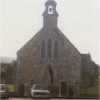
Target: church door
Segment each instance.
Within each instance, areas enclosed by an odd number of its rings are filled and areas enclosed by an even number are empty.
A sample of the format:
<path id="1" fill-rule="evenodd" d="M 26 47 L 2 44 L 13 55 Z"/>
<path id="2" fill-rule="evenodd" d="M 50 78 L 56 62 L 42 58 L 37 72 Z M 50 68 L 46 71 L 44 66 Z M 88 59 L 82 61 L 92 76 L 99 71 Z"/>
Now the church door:
<path id="1" fill-rule="evenodd" d="M 46 68 L 44 76 L 44 80 L 45 84 L 53 84 L 53 72 L 51 68 L 51 66 L 50 66 Z"/>
<path id="2" fill-rule="evenodd" d="M 66 81 L 61 81 L 61 96 L 66 96 L 67 92 L 67 86 Z"/>

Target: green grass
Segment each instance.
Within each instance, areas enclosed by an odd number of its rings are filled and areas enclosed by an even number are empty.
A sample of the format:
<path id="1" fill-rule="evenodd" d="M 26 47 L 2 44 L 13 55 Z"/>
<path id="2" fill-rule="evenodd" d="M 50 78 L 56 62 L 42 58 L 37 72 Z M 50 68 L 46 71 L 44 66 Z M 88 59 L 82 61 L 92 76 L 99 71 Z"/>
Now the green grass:
<path id="1" fill-rule="evenodd" d="M 14 92 L 14 85 L 13 84 L 9 84 L 7 85 L 9 92 Z"/>
<path id="2" fill-rule="evenodd" d="M 80 88 L 80 94 L 99 94 L 99 91 L 100 87 L 84 87 Z"/>

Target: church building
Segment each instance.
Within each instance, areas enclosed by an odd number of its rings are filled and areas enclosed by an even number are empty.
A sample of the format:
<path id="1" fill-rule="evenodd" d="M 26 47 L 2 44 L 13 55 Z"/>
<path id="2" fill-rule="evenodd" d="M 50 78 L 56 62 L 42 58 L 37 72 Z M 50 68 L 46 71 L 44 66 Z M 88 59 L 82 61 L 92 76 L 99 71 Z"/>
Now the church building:
<path id="1" fill-rule="evenodd" d="M 59 85 L 61 91 L 63 91 L 62 88 L 64 89 L 68 89 L 62 87 L 73 87 L 73 90 L 75 95 L 79 95 L 79 88 L 81 84 L 82 78 L 82 72 L 83 66 L 82 62 L 83 56 L 74 46 L 60 30 L 57 25 L 58 19 L 58 14 L 56 10 L 56 6 L 57 6 L 56 2 L 53 0 L 47 0 L 45 4 L 45 10 L 42 16 L 43 16 L 43 26 L 39 32 L 20 49 L 17 53 L 17 64 L 16 83 L 16 89 L 18 93 L 18 87 L 29 86 L 33 85 L 34 84 L 52 84 Z M 91 57 L 89 57 L 90 59 L 90 63 L 92 62 Z M 68 91 L 64 94 L 68 95 Z M 84 60 L 86 55 L 85 56 L 84 54 Z"/>

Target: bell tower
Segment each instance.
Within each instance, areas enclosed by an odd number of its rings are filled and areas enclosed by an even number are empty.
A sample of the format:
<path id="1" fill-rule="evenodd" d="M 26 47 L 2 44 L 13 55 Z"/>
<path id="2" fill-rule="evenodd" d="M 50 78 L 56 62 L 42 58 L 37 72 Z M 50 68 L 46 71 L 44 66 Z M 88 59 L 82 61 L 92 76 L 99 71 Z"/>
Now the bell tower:
<path id="1" fill-rule="evenodd" d="M 57 28 L 57 20 L 58 14 L 56 10 L 56 5 L 57 5 L 55 1 L 53 0 L 47 0 L 47 2 L 45 4 L 45 10 L 43 14 L 43 27 L 48 28 L 48 27 L 53 28 Z"/>

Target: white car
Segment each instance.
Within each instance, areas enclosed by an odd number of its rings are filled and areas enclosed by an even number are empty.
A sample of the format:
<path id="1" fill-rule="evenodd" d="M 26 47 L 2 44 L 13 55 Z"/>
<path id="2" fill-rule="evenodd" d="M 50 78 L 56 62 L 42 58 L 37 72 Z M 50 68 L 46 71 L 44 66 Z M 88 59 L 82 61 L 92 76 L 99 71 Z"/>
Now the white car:
<path id="1" fill-rule="evenodd" d="M 6 85 L 7 84 L 0 84 L 0 99 L 8 99 L 9 97 L 8 93 L 8 89 Z"/>
<path id="2" fill-rule="evenodd" d="M 43 84 L 37 84 L 33 85 L 33 87 L 31 89 L 31 97 L 34 98 L 50 98 L 50 91 L 49 91 L 47 86 Z"/>

